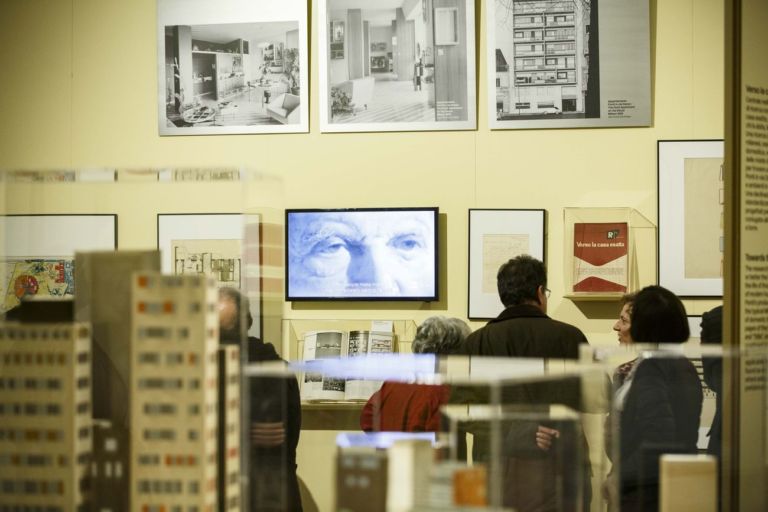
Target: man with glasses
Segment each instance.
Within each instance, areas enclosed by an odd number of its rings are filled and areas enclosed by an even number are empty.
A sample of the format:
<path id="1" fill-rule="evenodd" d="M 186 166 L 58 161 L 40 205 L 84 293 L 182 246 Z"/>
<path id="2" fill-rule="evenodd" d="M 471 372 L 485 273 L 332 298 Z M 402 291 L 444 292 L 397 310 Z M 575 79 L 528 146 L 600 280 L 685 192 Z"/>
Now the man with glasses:
<path id="1" fill-rule="evenodd" d="M 469 355 L 513 357 L 558 358 L 577 359 L 579 354 L 579 343 L 588 343 L 585 336 L 577 327 L 554 320 L 547 316 L 547 304 L 550 292 L 547 286 L 546 268 L 542 262 L 528 255 L 522 255 L 508 261 L 501 266 L 497 274 L 497 286 L 500 298 L 505 308 L 499 316 L 466 338 L 465 352 Z"/>
<path id="2" fill-rule="evenodd" d="M 568 510 L 588 510 L 591 497 L 588 451 L 583 433 L 561 422 L 545 420 L 512 419 L 503 421 L 503 505 L 522 512 Z M 543 263 L 528 255 L 521 255 L 503 264 L 497 274 L 497 285 L 500 297 L 505 308 L 499 316 L 467 337 L 462 352 L 468 355 L 519 358 L 562 359 L 578 359 L 579 345 L 588 341 L 577 327 L 547 317 L 547 303 L 550 291 L 547 287 L 546 269 Z M 576 410 L 581 409 L 579 381 L 567 382 L 565 378 L 560 382 L 546 382 L 505 386 L 502 392 L 502 402 L 525 412 L 520 418 L 532 413 L 541 418 L 546 417 L 552 404 L 564 404 Z M 475 431 L 474 460 L 487 460 L 489 453 L 483 453 L 484 431 Z"/>

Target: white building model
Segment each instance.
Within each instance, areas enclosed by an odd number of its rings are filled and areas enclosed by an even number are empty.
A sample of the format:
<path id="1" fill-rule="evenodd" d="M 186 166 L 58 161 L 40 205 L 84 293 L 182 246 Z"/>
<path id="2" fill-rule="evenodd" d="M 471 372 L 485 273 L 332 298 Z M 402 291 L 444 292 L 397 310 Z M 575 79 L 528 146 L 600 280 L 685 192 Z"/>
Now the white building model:
<path id="1" fill-rule="evenodd" d="M 215 512 L 217 505 L 217 460 L 218 328 L 217 291 L 213 280 L 200 276 L 167 276 L 152 273 L 135 275 L 132 290 L 133 309 L 131 335 L 131 509 L 144 512 Z"/>
<path id="2" fill-rule="evenodd" d="M 84 510 L 87 498 L 88 466 L 91 450 L 91 335 L 89 327 L 83 324 L 32 324 L 0 323 L 0 510 L 62 512 Z"/>
<path id="3" fill-rule="evenodd" d="M 240 459 L 241 455 L 240 450 L 240 350 L 238 346 L 226 345 L 219 348 L 219 441 L 220 451 L 218 463 L 220 511 L 239 511 L 241 507 L 240 490 L 241 485 L 240 478 L 241 468 Z"/>

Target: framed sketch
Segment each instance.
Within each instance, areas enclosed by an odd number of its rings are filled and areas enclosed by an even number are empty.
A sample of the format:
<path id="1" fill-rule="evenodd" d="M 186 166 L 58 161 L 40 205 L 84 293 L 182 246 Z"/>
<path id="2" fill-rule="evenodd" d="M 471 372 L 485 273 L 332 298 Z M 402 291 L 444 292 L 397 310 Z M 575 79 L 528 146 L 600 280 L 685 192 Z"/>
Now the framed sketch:
<path id="1" fill-rule="evenodd" d="M 62 297 L 74 296 L 74 252 L 113 250 L 117 247 L 117 214 L 81 214 L 65 215 L 47 214 L 42 215 L 8 215 L 0 217 L 2 225 L 0 231 L 4 233 L 4 246 L 0 258 L 0 281 L 3 285 L 0 314 L 16 306 L 23 297 L 33 295 L 39 296 Z"/>
<path id="2" fill-rule="evenodd" d="M 723 165 L 724 145 L 722 140 L 659 140 L 658 146 L 658 232 L 659 284 L 684 297 L 721 297 L 723 292 L 724 216 L 724 186 Z"/>
<path id="3" fill-rule="evenodd" d="M 403 2 L 372 2 L 368 0 L 318 0 L 320 57 L 320 126 L 322 132 L 356 132 L 446 130 L 471 130 L 476 129 L 475 2 L 470 0 L 451 0 L 450 7 L 433 7 L 434 1 L 410 2 L 407 8 Z"/>
<path id="4" fill-rule="evenodd" d="M 166 274 L 180 275 L 191 274 L 202 274 L 213 277 L 219 287 L 229 287 L 238 289 L 250 299 L 251 313 L 255 322 L 248 333 L 258 337 L 260 333 L 260 291 L 260 252 L 259 219 L 258 215 L 233 213 L 219 213 L 209 214 L 182 213 L 178 214 L 157 214 L 157 245 L 161 253 L 161 271 Z"/>
<path id="5" fill-rule="evenodd" d="M 215 2 L 200 0 L 157 0 L 158 123 L 160 135 L 185 135 L 308 132 L 308 75 L 307 3 L 300 0 L 222 0 Z"/>
<path id="6" fill-rule="evenodd" d="M 651 78 L 649 0 L 578 0 L 565 2 L 558 0 L 506 0 L 485 2 L 487 25 L 486 77 L 489 124 L 490 129 L 569 128 L 590 127 L 651 126 Z"/>
<path id="7" fill-rule="evenodd" d="M 499 298 L 496 282 L 496 275 L 500 266 L 510 259 L 522 254 L 528 254 L 542 261 L 545 256 L 545 232 L 546 212 L 542 209 L 525 210 L 521 209 L 469 209 L 469 252 L 468 317 L 474 319 L 487 319 L 494 318 L 505 309 Z"/>

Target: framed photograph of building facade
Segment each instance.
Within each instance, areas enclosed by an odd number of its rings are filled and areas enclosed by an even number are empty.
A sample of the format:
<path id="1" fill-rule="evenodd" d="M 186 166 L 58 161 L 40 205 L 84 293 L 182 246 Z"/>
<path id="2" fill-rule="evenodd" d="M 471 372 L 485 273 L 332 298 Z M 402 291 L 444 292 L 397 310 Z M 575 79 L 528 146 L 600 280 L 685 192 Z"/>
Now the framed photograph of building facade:
<path id="1" fill-rule="evenodd" d="M 166 274 L 182 275 L 202 274 L 215 278 L 217 286 L 236 288 L 249 298 L 254 324 L 249 332 L 257 337 L 260 332 L 260 294 L 261 290 L 259 216 L 254 214 L 224 213 L 203 214 L 195 213 L 157 214 L 157 245 L 161 253 L 161 271 Z"/>
<path id="2" fill-rule="evenodd" d="M 307 3 L 299 0 L 223 0 L 212 2 L 205 0 L 158 0 L 157 54 L 158 70 L 158 122 L 160 135 L 181 135 L 308 132 L 308 84 Z"/>
<path id="3" fill-rule="evenodd" d="M 476 128 L 475 47 L 475 2 L 468 0 L 319 0 L 318 19 L 320 54 L 320 114 L 321 132 L 413 131 L 422 130 L 463 130 Z"/>
<path id="4" fill-rule="evenodd" d="M 720 297 L 723 292 L 724 218 L 724 186 L 723 165 L 724 145 L 722 140 L 659 140 L 658 145 L 658 228 L 659 284 L 681 296 L 698 297 Z"/>
<path id="5" fill-rule="evenodd" d="M 505 129 L 649 126 L 651 121 L 649 0 L 490 0 L 486 2 L 487 36 L 487 83 L 489 126 L 493 129 Z"/>
<path id="6" fill-rule="evenodd" d="M 74 295 L 74 252 L 85 251 L 114 250 L 117 246 L 117 216 L 113 214 L 63 215 L 46 214 L 42 215 L 8 215 L 0 217 L 4 239 L 0 261 L 0 280 L 3 284 L 0 314 L 18 305 L 25 296 L 70 297 Z"/>
<path id="7" fill-rule="evenodd" d="M 523 254 L 528 254 L 542 261 L 545 256 L 545 233 L 546 211 L 542 209 L 526 210 L 504 209 L 469 209 L 469 249 L 468 318 L 483 319 L 495 318 L 504 308 L 499 298 L 496 281 L 497 272 L 501 265 L 510 259 Z"/>

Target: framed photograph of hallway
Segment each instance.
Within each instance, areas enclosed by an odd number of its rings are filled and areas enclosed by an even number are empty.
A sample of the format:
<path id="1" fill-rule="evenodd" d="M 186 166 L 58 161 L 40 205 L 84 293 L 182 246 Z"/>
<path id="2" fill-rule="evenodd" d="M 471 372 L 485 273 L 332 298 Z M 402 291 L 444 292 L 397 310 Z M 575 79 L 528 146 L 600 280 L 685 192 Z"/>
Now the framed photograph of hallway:
<path id="1" fill-rule="evenodd" d="M 658 146 L 658 232 L 659 284 L 684 297 L 720 297 L 723 293 L 724 222 L 724 140 L 659 140 Z"/>
<path id="2" fill-rule="evenodd" d="M 542 209 L 527 210 L 517 209 L 469 209 L 469 230 L 468 319 L 491 319 L 496 317 L 505 309 L 499 297 L 496 278 L 497 273 L 502 264 L 519 255 L 527 254 L 544 262 L 546 211 Z"/>
<path id="3" fill-rule="evenodd" d="M 158 127 L 160 135 L 243 134 L 308 132 L 308 75 L 307 4 L 304 0 L 157 0 Z"/>
<path id="4" fill-rule="evenodd" d="M 494 129 L 510 129 L 651 126 L 651 78 L 649 0 L 486 0 L 487 40 L 486 71 L 489 128 Z"/>
<path id="5" fill-rule="evenodd" d="M 473 130 L 477 127 L 475 53 L 475 2 L 471 0 L 318 0 L 318 25 L 320 52 L 320 126 L 322 132 L 373 132 L 384 131 Z"/>

